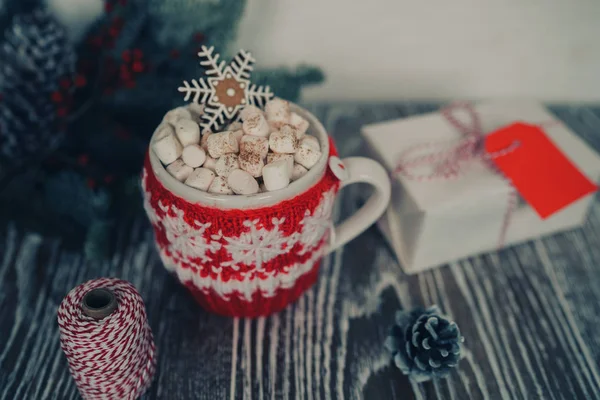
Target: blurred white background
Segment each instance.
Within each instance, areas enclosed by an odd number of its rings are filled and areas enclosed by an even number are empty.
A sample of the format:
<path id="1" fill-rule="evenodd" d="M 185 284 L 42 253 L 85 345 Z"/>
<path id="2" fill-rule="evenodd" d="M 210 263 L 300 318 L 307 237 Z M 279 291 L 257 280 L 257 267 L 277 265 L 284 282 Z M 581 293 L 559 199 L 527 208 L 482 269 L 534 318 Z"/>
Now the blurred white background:
<path id="1" fill-rule="evenodd" d="M 327 82 L 322 86 L 305 90 L 305 99 L 381 100 L 394 99 L 439 99 L 503 97 L 529 97 L 552 102 L 595 102 L 600 100 L 600 0 L 428 0 L 248 0 L 248 7 L 239 32 L 239 46 L 251 50 L 261 65 L 293 65 L 301 61 L 322 66 L 327 75 Z"/>

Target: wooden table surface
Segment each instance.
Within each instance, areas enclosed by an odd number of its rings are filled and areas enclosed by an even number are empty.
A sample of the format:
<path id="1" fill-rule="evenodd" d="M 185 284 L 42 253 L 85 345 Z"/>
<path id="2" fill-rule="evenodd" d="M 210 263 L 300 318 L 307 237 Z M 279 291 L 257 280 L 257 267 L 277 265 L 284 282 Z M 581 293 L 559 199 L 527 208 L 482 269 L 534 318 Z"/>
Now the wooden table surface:
<path id="1" fill-rule="evenodd" d="M 59 241 L 20 231 L 9 221 L 0 222 L 0 399 L 74 399 L 79 397 L 60 346 L 55 312 L 64 295 L 73 287 L 89 279 L 112 275 L 133 282 L 144 298 L 159 353 L 156 377 L 145 399 L 468 399 L 577 399 L 600 398 L 600 203 L 596 201 L 584 227 L 412 276 L 404 275 L 375 227 L 323 261 L 319 282 L 296 303 L 277 315 L 253 320 L 231 319 L 209 314 L 196 305 L 183 287 L 164 270 L 153 246 L 151 229 L 142 214 L 124 222 L 115 231 L 116 249 L 109 262 L 86 263 L 80 253 L 68 249 Z M 464 358 L 448 379 L 414 385 L 393 366 L 383 343 L 396 309 L 435 303 L 457 322 L 466 339 Z M 435 105 L 403 104 L 367 105 L 314 105 L 310 107 L 334 136 L 342 156 L 361 154 L 362 141 L 359 136 L 360 125 L 435 110 Z M 552 107 L 553 111 L 595 148 L 600 150 L 600 108 L 576 107 Z M 357 208 L 359 186 L 343 190 L 337 209 L 340 218 Z"/>

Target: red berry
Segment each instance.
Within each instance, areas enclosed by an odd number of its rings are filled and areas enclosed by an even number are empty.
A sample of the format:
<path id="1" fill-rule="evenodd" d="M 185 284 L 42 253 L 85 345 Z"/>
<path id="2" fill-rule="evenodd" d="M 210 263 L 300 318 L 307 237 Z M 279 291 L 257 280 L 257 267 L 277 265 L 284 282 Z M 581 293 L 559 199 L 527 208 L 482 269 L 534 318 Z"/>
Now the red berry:
<path id="1" fill-rule="evenodd" d="M 127 0 L 119 0 L 119 4 L 122 6 L 125 6 L 127 4 Z"/>
<path id="2" fill-rule="evenodd" d="M 59 83 L 60 87 L 64 89 L 68 89 L 70 88 L 72 83 L 70 79 L 66 78 L 62 78 Z"/>
<path id="3" fill-rule="evenodd" d="M 198 32 L 194 34 L 193 39 L 195 42 L 199 43 L 204 41 L 205 37 L 204 33 Z"/>
<path id="4" fill-rule="evenodd" d="M 107 1 L 105 4 L 104 8 L 106 13 L 111 13 L 114 9 L 114 3 Z"/>
<path id="5" fill-rule="evenodd" d="M 90 178 L 88 178 L 87 181 L 87 186 L 92 189 L 94 189 L 96 186 L 96 181 L 94 179 Z"/>
<path id="6" fill-rule="evenodd" d="M 113 180 L 115 178 L 111 175 L 106 175 L 103 180 L 106 184 L 110 184 Z"/>
<path id="7" fill-rule="evenodd" d="M 120 28 L 115 26 L 111 27 L 110 27 L 108 32 L 110 37 L 114 38 L 117 37 L 120 32 Z"/>
<path id="8" fill-rule="evenodd" d="M 124 82 L 124 86 L 128 88 L 134 88 L 136 86 L 136 82 L 133 80 L 128 80 Z"/>
<path id="9" fill-rule="evenodd" d="M 86 154 L 82 154 L 78 157 L 77 162 L 78 164 L 84 166 L 88 164 L 89 160 L 89 156 Z"/>
<path id="10" fill-rule="evenodd" d="M 131 60 L 131 51 L 129 50 L 124 50 L 121 55 L 122 59 L 126 62 L 130 62 Z"/>
<path id="11" fill-rule="evenodd" d="M 172 49 L 170 52 L 170 57 L 174 59 L 179 58 L 180 55 L 180 51 L 177 49 Z"/>
<path id="12" fill-rule="evenodd" d="M 141 49 L 137 49 L 137 48 L 133 50 L 133 56 L 135 60 L 141 60 L 143 57 L 143 53 Z"/>
<path id="13" fill-rule="evenodd" d="M 61 92 L 60 91 L 56 91 L 52 93 L 51 98 L 53 102 L 58 103 L 62 102 L 63 100 L 63 96 Z"/>
<path id="14" fill-rule="evenodd" d="M 62 107 L 58 109 L 56 113 L 58 117 L 64 118 L 63 117 L 67 116 L 68 112 L 68 109 L 66 107 Z"/>
<path id="15" fill-rule="evenodd" d="M 123 27 L 124 25 L 124 19 L 121 17 L 116 16 L 112 21 L 112 26 L 117 28 L 119 29 Z"/>
<path id="16" fill-rule="evenodd" d="M 87 80 L 85 77 L 85 76 L 79 74 L 79 75 L 76 76 L 74 82 L 76 87 L 82 87 L 86 85 L 87 84 Z"/>
<path id="17" fill-rule="evenodd" d="M 131 72 L 127 67 L 126 65 L 122 65 L 120 69 L 120 74 L 119 72 L 120 79 L 124 81 L 128 81 L 132 80 L 133 77 Z"/>
<path id="18" fill-rule="evenodd" d="M 135 61 L 132 65 L 131 70 L 136 73 L 140 73 L 144 71 L 145 67 L 143 62 L 139 61 Z"/>

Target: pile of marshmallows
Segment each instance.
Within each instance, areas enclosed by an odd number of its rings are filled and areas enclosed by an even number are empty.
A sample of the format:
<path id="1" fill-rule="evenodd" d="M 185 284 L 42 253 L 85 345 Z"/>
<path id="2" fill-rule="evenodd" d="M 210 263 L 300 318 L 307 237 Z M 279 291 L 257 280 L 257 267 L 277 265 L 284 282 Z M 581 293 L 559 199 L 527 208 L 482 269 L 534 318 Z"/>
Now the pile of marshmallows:
<path id="1" fill-rule="evenodd" d="M 317 138 L 306 134 L 309 124 L 305 119 L 290 110 L 289 102 L 276 98 L 265 104 L 265 111 L 250 105 L 240 112 L 242 122 L 235 122 L 227 127 L 226 131 L 216 133 L 204 132 L 201 137 L 199 123 L 202 112 L 201 106 L 192 104 L 186 108 L 180 107 L 170 111 L 165 116 L 163 122 L 158 128 L 152 144 L 153 150 L 171 175 L 188 186 L 211 193 L 248 195 L 266 191 L 273 191 L 282 189 L 308 172 L 321 158 L 320 144 Z"/>

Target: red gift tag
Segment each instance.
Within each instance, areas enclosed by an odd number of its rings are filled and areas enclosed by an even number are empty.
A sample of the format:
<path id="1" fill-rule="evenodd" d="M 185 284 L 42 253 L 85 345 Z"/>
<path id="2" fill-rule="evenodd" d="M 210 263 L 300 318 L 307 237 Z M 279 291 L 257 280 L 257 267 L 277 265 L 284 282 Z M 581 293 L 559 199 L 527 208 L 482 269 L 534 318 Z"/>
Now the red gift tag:
<path id="1" fill-rule="evenodd" d="M 485 143 L 485 148 L 488 153 L 496 153 L 492 158 L 495 164 L 521 195 L 536 211 L 543 220 L 584 196 L 596 191 L 598 187 L 579 171 L 579 170 L 560 150 L 543 131 L 540 127 L 523 123 L 515 123 L 487 135 Z M 511 151 L 504 151 L 516 142 L 519 144 Z"/>

